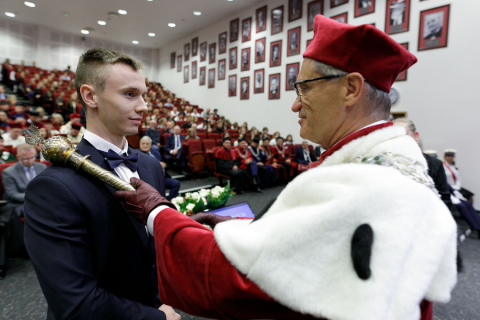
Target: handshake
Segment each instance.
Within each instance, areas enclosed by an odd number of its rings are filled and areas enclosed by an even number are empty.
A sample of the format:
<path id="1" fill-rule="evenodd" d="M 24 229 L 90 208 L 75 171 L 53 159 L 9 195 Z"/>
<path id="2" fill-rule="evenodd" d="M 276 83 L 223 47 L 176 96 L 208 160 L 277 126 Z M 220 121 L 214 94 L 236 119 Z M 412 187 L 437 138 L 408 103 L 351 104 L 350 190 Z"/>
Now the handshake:
<path id="1" fill-rule="evenodd" d="M 133 191 L 115 191 L 115 197 L 122 199 L 128 212 L 136 219 L 141 221 L 145 224 L 147 224 L 149 214 L 158 206 L 164 205 L 176 210 L 176 207 L 164 197 L 158 193 L 158 191 L 147 183 L 137 178 L 130 178 L 131 185 L 137 190 Z M 206 224 L 214 228 L 216 224 L 233 219 L 232 217 L 223 217 L 210 213 L 198 213 L 190 218 L 202 224 Z"/>

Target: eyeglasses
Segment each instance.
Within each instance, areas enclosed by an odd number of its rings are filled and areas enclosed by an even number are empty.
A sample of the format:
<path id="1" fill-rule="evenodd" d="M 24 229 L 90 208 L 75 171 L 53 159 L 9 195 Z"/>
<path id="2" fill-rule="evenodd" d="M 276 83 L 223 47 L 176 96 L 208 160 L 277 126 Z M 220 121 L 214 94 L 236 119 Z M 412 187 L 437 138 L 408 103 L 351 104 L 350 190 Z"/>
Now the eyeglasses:
<path id="1" fill-rule="evenodd" d="M 310 79 L 297 81 L 293 83 L 297 96 L 297 98 L 301 98 L 303 95 L 300 91 L 299 85 L 310 82 L 314 81 L 323 80 L 327 80 L 344 76 L 345 75 L 330 75 L 332 76 L 328 76 Z"/>

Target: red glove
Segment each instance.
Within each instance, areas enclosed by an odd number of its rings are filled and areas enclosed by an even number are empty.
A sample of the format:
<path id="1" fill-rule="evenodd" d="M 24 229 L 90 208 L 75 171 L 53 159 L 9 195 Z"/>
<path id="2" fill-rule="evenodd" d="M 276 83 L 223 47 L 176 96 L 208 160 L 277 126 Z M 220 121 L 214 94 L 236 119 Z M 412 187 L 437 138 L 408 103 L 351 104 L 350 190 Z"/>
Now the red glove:
<path id="1" fill-rule="evenodd" d="M 219 216 L 215 214 L 206 212 L 208 213 L 198 213 L 194 215 L 191 216 L 192 219 L 201 224 L 206 224 L 213 228 L 219 223 L 230 220 L 234 219 L 233 218 L 229 216 Z"/>
<path id="2" fill-rule="evenodd" d="M 175 205 L 159 194 L 158 191 L 147 183 L 133 176 L 130 181 L 132 185 L 137 191 L 116 191 L 114 196 L 124 201 L 127 210 L 135 219 L 139 219 L 145 224 L 147 223 L 148 217 L 153 209 L 161 205 L 165 205 L 170 207 L 176 209 Z"/>

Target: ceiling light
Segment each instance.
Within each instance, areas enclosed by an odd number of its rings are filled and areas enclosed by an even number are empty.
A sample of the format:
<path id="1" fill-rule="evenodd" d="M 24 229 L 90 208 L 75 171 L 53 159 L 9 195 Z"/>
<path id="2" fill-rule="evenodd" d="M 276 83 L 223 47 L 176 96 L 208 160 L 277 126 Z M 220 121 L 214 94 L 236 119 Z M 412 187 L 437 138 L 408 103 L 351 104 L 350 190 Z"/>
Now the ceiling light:
<path id="1" fill-rule="evenodd" d="M 153 37 L 155 37 L 156 34 L 154 33 L 148 33 L 148 36 Z"/>
<path id="2" fill-rule="evenodd" d="M 119 11 L 118 9 L 118 13 L 124 15 L 128 14 L 127 13 L 127 11 L 125 10 L 120 9 Z"/>
<path id="3" fill-rule="evenodd" d="M 200 16 L 202 13 L 199 11 L 194 11 L 193 14 L 197 16 Z"/>
<path id="4" fill-rule="evenodd" d="M 132 43 L 135 44 L 139 44 L 139 41 L 135 40 L 133 40 Z"/>
<path id="5" fill-rule="evenodd" d="M 175 23 L 174 23 L 168 23 L 168 26 L 172 28 L 177 26 L 176 25 Z"/>
<path id="6" fill-rule="evenodd" d="M 227 0 L 228 2 L 232 2 L 234 0 Z"/>
<path id="7" fill-rule="evenodd" d="M 147 0 L 148 2 L 152 2 L 154 0 Z"/>
<path id="8" fill-rule="evenodd" d="M 105 21 L 99 20 L 97 23 L 100 25 L 106 25 L 106 22 Z"/>
<path id="9" fill-rule="evenodd" d="M 24 4 L 29 7 L 33 7 L 32 8 L 36 6 L 35 3 L 27 1 L 25 1 Z"/>
<path id="10" fill-rule="evenodd" d="M 5 12 L 5 15 L 9 17 L 14 17 L 17 16 L 13 13 L 9 12 Z"/>
<path id="11" fill-rule="evenodd" d="M 80 33 L 85 34 L 89 34 L 89 31 L 84 29 L 80 31 L 82 32 Z"/>

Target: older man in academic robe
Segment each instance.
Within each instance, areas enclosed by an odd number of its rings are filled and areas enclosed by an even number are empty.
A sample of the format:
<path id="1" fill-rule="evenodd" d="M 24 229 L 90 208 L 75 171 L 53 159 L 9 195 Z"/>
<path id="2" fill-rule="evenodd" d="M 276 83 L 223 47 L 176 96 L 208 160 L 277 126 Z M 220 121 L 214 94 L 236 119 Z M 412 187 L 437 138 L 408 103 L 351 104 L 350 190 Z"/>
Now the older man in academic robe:
<path id="1" fill-rule="evenodd" d="M 248 146 L 247 142 L 245 138 L 238 139 L 238 148 L 231 148 L 231 153 L 233 161 L 234 159 L 234 164 L 241 169 L 246 171 L 249 176 L 252 180 L 255 191 L 261 192 L 259 185 L 260 183 L 259 174 L 260 168 L 249 152 L 247 148 Z"/>
<path id="2" fill-rule="evenodd" d="M 259 173 L 260 180 L 263 185 L 270 186 L 276 182 L 276 172 L 275 168 L 271 166 L 266 164 L 267 158 L 264 150 L 259 147 L 259 142 L 260 142 L 258 138 L 254 138 L 251 143 L 247 148 L 249 153 L 252 158 L 256 163 Z"/>
<path id="3" fill-rule="evenodd" d="M 234 161 L 231 154 L 231 140 L 232 139 L 228 138 L 223 139 L 222 148 L 218 149 L 214 155 L 216 167 L 216 172 L 226 175 L 230 177 L 231 186 L 236 193 L 242 193 L 246 186 L 248 182 L 249 178 L 247 172 L 239 167 Z"/>

